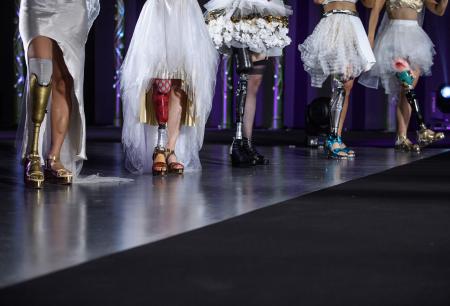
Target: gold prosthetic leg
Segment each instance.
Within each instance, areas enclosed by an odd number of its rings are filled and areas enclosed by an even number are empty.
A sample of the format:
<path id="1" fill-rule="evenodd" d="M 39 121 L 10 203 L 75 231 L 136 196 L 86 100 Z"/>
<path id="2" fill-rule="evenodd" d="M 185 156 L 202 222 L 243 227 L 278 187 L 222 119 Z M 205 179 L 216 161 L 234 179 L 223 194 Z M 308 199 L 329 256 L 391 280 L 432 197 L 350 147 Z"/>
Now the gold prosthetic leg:
<path id="1" fill-rule="evenodd" d="M 33 74 L 30 80 L 30 89 L 32 101 L 32 116 L 31 118 L 33 125 L 32 145 L 29 153 L 26 158 L 25 165 L 24 183 L 28 186 L 34 188 L 42 188 L 44 183 L 44 174 L 39 153 L 39 142 L 40 128 L 45 116 L 49 98 L 51 91 L 51 83 L 46 86 L 40 85 L 38 82 L 37 76 Z"/>

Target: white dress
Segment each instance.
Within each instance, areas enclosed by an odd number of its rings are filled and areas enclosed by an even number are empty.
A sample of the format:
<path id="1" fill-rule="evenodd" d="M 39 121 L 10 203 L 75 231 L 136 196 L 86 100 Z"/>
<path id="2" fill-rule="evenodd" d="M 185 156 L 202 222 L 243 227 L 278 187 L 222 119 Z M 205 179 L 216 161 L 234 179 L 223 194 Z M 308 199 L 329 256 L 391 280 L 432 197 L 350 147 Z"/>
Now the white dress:
<path id="1" fill-rule="evenodd" d="M 352 15 L 339 13 L 323 17 L 315 28 L 313 32 L 299 47 L 305 71 L 311 76 L 312 87 L 320 87 L 330 75 L 342 75 L 347 79 L 353 79 L 357 77 L 362 73 L 369 70 L 375 63 L 375 57 L 372 51 L 367 35 L 359 17 Z M 356 3 L 358 0 L 347 0 Z"/>
<path id="2" fill-rule="evenodd" d="M 423 10 L 418 16 L 418 20 L 392 20 L 385 14 L 376 37 L 374 51 L 377 61 L 373 69 L 361 76 L 359 83 L 367 87 L 377 89 L 379 86 L 380 80 L 387 94 L 398 95 L 401 87 L 398 80 L 395 76 L 396 72 L 393 67 L 393 62 L 399 58 L 407 60 L 412 69 L 416 70 L 420 69 L 421 75 L 430 75 L 434 56 L 436 54 L 433 43 L 420 24 L 423 22 Z"/>
<path id="3" fill-rule="evenodd" d="M 152 154 L 156 145 L 158 132 L 156 127 L 143 120 L 142 114 L 143 102 L 147 93 L 151 90 L 154 79 L 182 79 L 182 88 L 187 95 L 189 105 L 186 109 L 185 115 L 191 118 L 190 124 L 183 125 L 176 146 L 175 151 L 180 162 L 184 164 L 186 171 L 199 170 L 201 166 L 198 153 L 203 143 L 205 125 L 211 109 L 215 86 L 218 61 L 218 53 L 211 41 L 201 10 L 196 0 L 150 0 L 145 3 L 138 20 L 129 49 L 122 68 L 121 81 L 123 97 L 123 106 L 124 122 L 122 134 L 122 141 L 126 155 L 126 168 L 133 173 L 143 173 L 150 172 L 152 168 Z"/>
<path id="4" fill-rule="evenodd" d="M 31 42 L 38 36 L 44 36 L 55 40 L 62 51 L 65 63 L 74 81 L 74 86 L 72 94 L 72 107 L 69 130 L 64 142 L 61 152 L 61 162 L 76 175 L 81 171 L 82 161 L 86 159 L 85 144 L 85 119 L 83 97 L 84 67 L 85 57 L 85 46 L 89 31 L 100 10 L 99 0 L 21 0 L 19 26 L 26 56 Z M 27 145 L 33 131 L 31 119 L 31 102 L 28 82 L 27 82 L 23 101 L 21 126 L 19 128 L 24 131 L 21 148 L 21 158 L 27 153 Z M 51 124 L 50 112 L 49 110 L 43 122 L 39 139 L 39 150 L 41 157 L 46 156 L 51 144 Z M 51 109 L 51 96 L 47 110 Z"/>
<path id="5" fill-rule="evenodd" d="M 282 0 L 211 0 L 204 6 L 207 10 L 206 15 L 206 19 L 211 37 L 217 49 L 224 53 L 230 53 L 232 47 L 243 48 L 247 48 L 256 53 L 264 54 L 269 57 L 274 56 L 281 56 L 283 48 L 287 46 L 292 42 L 288 34 L 288 16 L 292 14 L 291 8 L 284 4 Z"/>

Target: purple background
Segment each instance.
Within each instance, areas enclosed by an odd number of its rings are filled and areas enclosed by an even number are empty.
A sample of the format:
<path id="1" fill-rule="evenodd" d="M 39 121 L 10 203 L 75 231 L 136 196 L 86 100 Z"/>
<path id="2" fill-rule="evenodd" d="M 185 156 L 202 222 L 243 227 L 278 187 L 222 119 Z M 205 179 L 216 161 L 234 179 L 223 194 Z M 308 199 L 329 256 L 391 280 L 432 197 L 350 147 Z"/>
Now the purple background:
<path id="1" fill-rule="evenodd" d="M 114 74 L 113 44 L 114 30 L 114 0 L 101 0 L 102 8 L 101 13 L 95 24 L 86 48 L 86 68 L 85 101 L 88 125 L 112 125 L 114 117 L 114 91 L 112 87 Z M 323 90 L 318 90 L 310 87 L 310 81 L 303 69 L 297 47 L 313 30 L 320 18 L 321 12 L 320 6 L 314 5 L 312 0 L 289 0 L 295 14 L 290 18 L 290 32 L 293 42 L 285 51 L 284 126 L 288 128 L 303 128 L 305 123 L 304 116 L 305 106 L 316 97 L 329 95 L 329 87 L 326 83 Z M 427 12 L 424 27 L 436 46 L 437 54 L 432 76 L 422 79 L 417 89 L 418 96 L 423 106 L 425 114 L 428 120 L 441 114 L 432 112 L 433 106 L 432 99 L 434 92 L 442 82 L 448 82 L 448 75 L 450 64 L 447 59 L 450 54 L 450 21 L 447 16 L 438 17 Z M 386 98 L 381 90 L 375 91 L 355 84 L 351 100 L 351 104 L 345 127 L 355 130 L 379 130 L 385 128 L 386 116 Z M 270 127 L 273 106 L 271 94 L 273 70 L 269 70 L 264 81 L 264 88 L 260 93 L 259 105 L 256 118 L 256 127 L 263 128 Z M 0 91 L 3 123 L 8 122 L 10 107 L 3 100 L 11 100 L 13 79 L 12 72 L 12 49 L 2 49 L 2 67 L 7 67 L 2 77 L 3 85 Z M 145 0 L 126 0 L 126 40 L 128 44 L 132 36 L 133 29 Z M 219 72 L 217 83 L 217 88 L 212 112 L 208 123 L 208 127 L 216 127 L 221 123 L 222 113 L 222 79 Z M 13 6 L 7 1 L 1 4 L 4 29 L 2 39 L 12 40 L 12 30 Z M 358 4 L 362 22 L 367 25 L 369 11 Z"/>

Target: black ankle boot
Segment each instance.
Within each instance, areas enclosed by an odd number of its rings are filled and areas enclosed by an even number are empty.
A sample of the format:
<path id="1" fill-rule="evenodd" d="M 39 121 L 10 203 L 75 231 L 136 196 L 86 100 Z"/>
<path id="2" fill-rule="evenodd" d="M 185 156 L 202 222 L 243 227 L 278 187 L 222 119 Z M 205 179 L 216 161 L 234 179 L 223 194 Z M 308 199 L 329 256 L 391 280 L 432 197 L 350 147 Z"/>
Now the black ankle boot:
<path id="1" fill-rule="evenodd" d="M 249 155 L 248 154 L 244 146 L 244 141 L 241 139 L 233 139 L 233 142 L 230 149 L 230 155 L 233 168 L 234 167 L 250 167 L 255 165 L 256 163 L 254 159 Z"/>
<path id="2" fill-rule="evenodd" d="M 255 147 L 254 148 L 250 139 L 244 137 L 243 140 L 244 144 L 244 148 L 247 154 L 255 161 L 256 165 L 265 165 L 269 164 L 269 160 L 267 159 L 261 154 L 257 151 Z"/>

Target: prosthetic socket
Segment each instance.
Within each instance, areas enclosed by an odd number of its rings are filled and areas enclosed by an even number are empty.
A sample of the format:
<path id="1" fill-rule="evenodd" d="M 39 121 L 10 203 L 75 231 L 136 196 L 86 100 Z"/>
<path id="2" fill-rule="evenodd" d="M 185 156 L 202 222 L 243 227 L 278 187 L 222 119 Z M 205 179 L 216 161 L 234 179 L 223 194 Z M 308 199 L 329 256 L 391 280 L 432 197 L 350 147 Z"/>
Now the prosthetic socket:
<path id="1" fill-rule="evenodd" d="M 159 125 L 158 130 L 158 134 L 157 149 L 164 150 L 165 148 L 164 140 L 165 138 L 167 124 L 169 117 L 169 106 L 170 92 L 172 88 L 172 80 L 156 79 L 153 84 L 153 93 L 152 98 L 154 105 L 157 120 Z"/>
<path id="2" fill-rule="evenodd" d="M 405 95 L 408 102 L 411 106 L 416 115 L 418 124 L 420 130 L 425 130 L 426 127 L 423 116 L 421 112 L 420 107 L 417 100 L 413 85 L 414 80 L 414 76 L 412 74 L 409 70 L 404 70 L 406 71 L 396 73 L 396 76 L 399 80 L 401 84 L 405 89 Z"/>
<path id="3" fill-rule="evenodd" d="M 32 142 L 29 154 L 29 158 L 39 158 L 39 143 L 40 128 L 45 116 L 49 98 L 51 91 L 51 78 L 53 69 L 52 60 L 33 58 L 29 60 L 30 89 L 31 101 L 32 99 L 31 109 L 31 120 L 33 124 L 33 131 Z"/>
<path id="4" fill-rule="evenodd" d="M 337 136 L 338 134 L 339 123 L 342 111 L 345 98 L 344 82 L 341 76 L 334 76 L 332 80 L 332 95 L 330 103 L 330 121 L 331 135 Z"/>
<path id="5" fill-rule="evenodd" d="M 242 140 L 242 127 L 246 100 L 247 96 L 248 82 L 248 76 L 251 71 L 253 66 L 249 50 L 248 48 L 233 48 L 236 64 L 236 70 L 239 75 L 237 94 L 236 117 L 236 135 L 235 139 Z"/>

